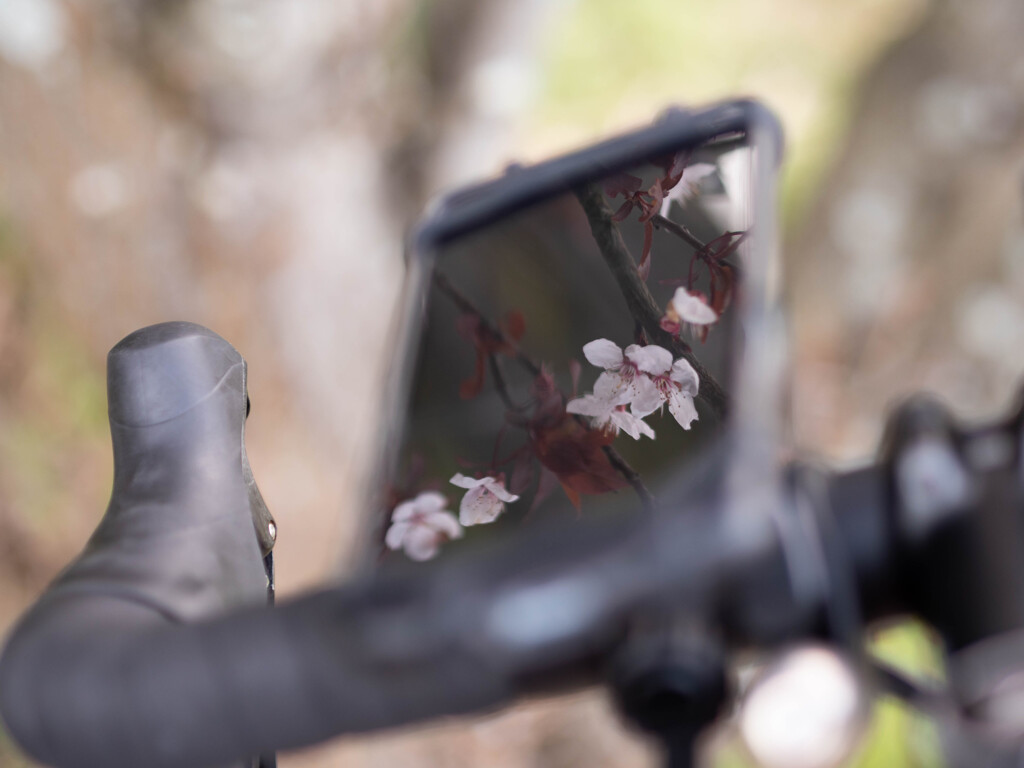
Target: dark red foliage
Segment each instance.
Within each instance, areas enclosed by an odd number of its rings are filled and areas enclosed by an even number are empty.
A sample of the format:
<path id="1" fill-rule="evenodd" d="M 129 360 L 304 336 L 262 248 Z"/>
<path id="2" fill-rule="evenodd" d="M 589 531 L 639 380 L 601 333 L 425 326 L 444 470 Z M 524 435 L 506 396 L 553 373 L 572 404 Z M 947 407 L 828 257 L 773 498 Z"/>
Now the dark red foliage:
<path id="1" fill-rule="evenodd" d="M 611 217 L 617 222 L 625 220 L 635 208 L 640 212 L 638 221 L 644 224 L 644 239 L 640 259 L 637 265 L 638 272 L 643 280 L 648 280 L 654 228 L 653 218 L 659 213 L 665 195 L 678 184 L 689 162 L 690 156 L 686 151 L 654 160 L 653 164 L 662 169 L 664 173 L 646 190 L 641 190 L 642 180 L 638 177 L 623 173 L 618 173 L 605 179 L 603 186 L 605 192 L 611 199 L 621 195 L 626 199 Z"/>
<path id="2" fill-rule="evenodd" d="M 484 386 L 486 375 L 486 365 L 488 357 L 493 354 L 515 355 L 517 351 L 515 344 L 519 342 L 525 333 L 525 319 L 520 311 L 514 310 L 507 313 L 503 321 L 501 330 L 495 331 L 478 315 L 472 312 L 466 312 L 457 317 L 456 326 L 459 335 L 474 345 L 476 352 L 473 374 L 461 382 L 459 391 L 461 399 L 470 399 L 478 395 Z"/>
<path id="3" fill-rule="evenodd" d="M 575 398 L 578 396 L 578 389 L 579 381 L 582 370 L 582 365 L 576 358 L 571 358 L 568 363 L 572 384 L 572 397 Z"/>
<path id="4" fill-rule="evenodd" d="M 698 263 L 704 264 L 709 276 L 709 289 L 708 304 L 720 317 L 730 303 L 738 282 L 739 275 L 737 266 L 728 259 L 736 250 L 747 234 L 746 232 L 726 232 L 708 243 L 705 247 L 694 254 L 686 283 L 689 290 L 694 290 L 696 278 L 696 267 Z M 702 326 L 698 336 L 703 343 L 709 331 L 709 326 Z"/>
<path id="5" fill-rule="evenodd" d="M 663 169 L 664 173 L 663 179 L 667 182 L 665 189 L 669 189 L 677 183 L 682 176 L 689 163 L 691 155 L 689 152 L 682 151 L 653 161 L 653 164 Z"/>
<path id="6" fill-rule="evenodd" d="M 502 324 L 508 337 L 514 341 L 519 342 L 525 333 L 525 319 L 523 313 L 518 310 L 513 310 L 507 313 Z"/>
<path id="7" fill-rule="evenodd" d="M 572 503 L 579 509 L 580 495 L 596 495 L 619 489 L 628 485 L 602 449 L 613 441 L 614 435 L 590 429 L 580 420 L 565 411 L 564 399 L 550 374 L 543 370 L 532 385 L 537 405 L 529 427 L 529 438 L 531 449 L 541 464 L 555 475 Z"/>
<path id="8" fill-rule="evenodd" d="M 644 236 L 641 259 L 637 267 L 638 272 L 642 280 L 646 281 L 649 277 L 651 262 L 650 258 L 653 241 L 654 226 L 652 221 L 649 219 L 644 222 Z"/>
<path id="9" fill-rule="evenodd" d="M 590 429 L 568 414 L 558 424 L 541 426 L 531 431 L 531 446 L 541 464 L 555 474 L 575 506 L 579 506 L 576 494 L 598 495 L 627 486 L 626 481 L 611 463 L 603 450 L 614 438 L 612 434 Z"/>
<path id="10" fill-rule="evenodd" d="M 536 509 L 560 484 L 556 475 L 545 467 L 541 466 L 540 469 L 537 488 L 527 514 L 532 514 Z"/>
<path id="11" fill-rule="evenodd" d="M 516 455 L 511 474 L 510 482 L 508 488 L 512 493 L 520 495 L 526 493 L 532 481 L 535 471 L 533 458 L 530 450 L 522 450 Z"/>
<path id="12" fill-rule="evenodd" d="M 612 221 L 619 222 L 625 220 L 632 211 L 635 206 L 635 202 L 631 199 L 627 199 L 612 215 Z"/>

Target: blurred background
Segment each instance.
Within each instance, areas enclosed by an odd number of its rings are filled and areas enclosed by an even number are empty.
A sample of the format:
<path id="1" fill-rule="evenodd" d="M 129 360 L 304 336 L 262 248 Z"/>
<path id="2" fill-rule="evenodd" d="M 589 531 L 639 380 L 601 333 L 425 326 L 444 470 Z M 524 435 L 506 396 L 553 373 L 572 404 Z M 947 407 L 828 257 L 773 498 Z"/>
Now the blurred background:
<path id="1" fill-rule="evenodd" d="M 0 0 L 0 632 L 82 546 L 106 506 L 112 471 L 106 420 L 104 357 L 131 330 L 162 320 L 185 319 L 208 325 L 231 341 L 249 361 L 252 412 L 247 433 L 250 462 L 280 529 L 277 557 L 280 594 L 294 594 L 336 574 L 360 514 L 352 501 L 366 467 L 379 372 L 389 350 L 387 326 L 401 279 L 403 238 L 433 193 L 495 173 L 512 161 L 533 161 L 649 121 L 669 104 L 698 104 L 734 95 L 756 95 L 778 112 L 789 135 L 783 190 L 786 284 L 793 334 L 791 438 L 796 451 L 843 464 L 870 456 L 892 400 L 922 387 L 938 393 L 969 419 L 995 413 L 1009 404 L 1024 372 L 1024 58 L 1024 6 L 1015 0 L 487 0 L 160 0 Z M 382 736 L 351 738 L 283 757 L 281 766 L 642 766 L 655 764 L 645 745 L 624 731 L 600 694 L 523 705 L 498 715 Z M 883 701 L 856 765 L 936 765 L 936 740 L 926 723 Z M 874 651 L 920 675 L 942 674 L 926 630 L 906 624 L 877 632 Z M 743 765 L 742 755 L 725 733 L 708 748 L 711 766 Z M 0 735 L 0 766 L 32 765 Z"/>

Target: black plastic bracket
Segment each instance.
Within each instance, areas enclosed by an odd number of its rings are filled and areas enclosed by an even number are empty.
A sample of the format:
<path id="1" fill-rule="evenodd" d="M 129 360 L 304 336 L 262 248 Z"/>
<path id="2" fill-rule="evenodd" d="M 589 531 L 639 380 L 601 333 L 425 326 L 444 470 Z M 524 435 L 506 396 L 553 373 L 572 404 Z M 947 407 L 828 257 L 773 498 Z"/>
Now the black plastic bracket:
<path id="1" fill-rule="evenodd" d="M 701 630 L 663 626 L 635 633 L 615 658 L 610 671 L 610 685 L 615 703 L 622 714 L 635 726 L 656 738 L 663 745 L 668 768 L 683 768 L 693 765 L 696 742 L 702 731 L 716 720 L 728 698 L 729 688 L 726 673 L 725 656 L 721 646 Z"/>

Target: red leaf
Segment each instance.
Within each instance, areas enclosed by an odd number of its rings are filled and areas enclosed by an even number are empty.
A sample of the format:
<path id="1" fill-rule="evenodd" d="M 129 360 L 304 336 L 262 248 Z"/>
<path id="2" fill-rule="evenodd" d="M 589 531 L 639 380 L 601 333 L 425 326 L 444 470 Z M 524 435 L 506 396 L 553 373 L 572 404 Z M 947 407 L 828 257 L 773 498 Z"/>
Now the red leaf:
<path id="1" fill-rule="evenodd" d="M 525 333 L 525 320 L 522 312 L 518 310 L 512 310 L 507 313 L 504 320 L 504 325 L 506 334 L 515 341 L 519 342 Z"/>
<path id="2" fill-rule="evenodd" d="M 650 260 L 654 229 L 652 221 L 645 222 L 643 247 L 640 262 L 638 266 L 638 272 L 642 280 L 646 281 L 648 279 L 650 270 Z"/>
<path id="3" fill-rule="evenodd" d="M 706 246 L 708 259 L 715 262 L 720 261 L 726 258 L 736 251 L 737 247 L 742 243 L 746 236 L 747 232 L 727 232 L 711 240 Z"/>
<path id="4" fill-rule="evenodd" d="M 580 494 L 597 495 L 624 487 L 627 483 L 604 454 L 603 447 L 613 440 L 615 436 L 589 429 L 579 421 L 562 413 L 563 417 L 555 424 L 535 425 L 531 432 L 531 442 L 534 452 L 541 464 L 554 473 L 562 485 Z"/>
<path id="5" fill-rule="evenodd" d="M 582 367 L 580 362 L 574 358 L 571 358 L 568 363 L 572 384 L 572 397 L 577 398 L 579 378 L 581 374 Z"/>
<path id="6" fill-rule="evenodd" d="M 681 176 L 687 165 L 689 165 L 690 151 L 682 150 L 672 155 L 668 155 L 652 160 L 652 164 L 663 169 L 665 173 L 666 178 Z"/>
<path id="7" fill-rule="evenodd" d="M 542 466 L 540 469 L 540 476 L 538 481 L 538 485 L 529 509 L 526 515 L 531 515 L 555 489 L 559 484 L 558 480 L 556 475 Z"/>
<path id="8" fill-rule="evenodd" d="M 526 450 L 522 450 L 518 454 L 514 463 L 508 488 L 514 494 L 521 495 L 527 491 L 535 473 L 535 469 L 532 454 Z"/>
<path id="9" fill-rule="evenodd" d="M 461 399 L 471 399 L 479 394 L 483 387 L 485 380 L 486 366 L 485 368 L 486 355 L 485 351 L 478 345 L 475 363 L 474 372 L 470 378 L 463 380 L 460 384 L 459 394 Z"/>
<path id="10" fill-rule="evenodd" d="M 660 179 L 653 184 L 648 193 L 652 200 L 643 202 L 643 214 L 639 217 L 639 221 L 643 222 L 647 222 L 659 213 L 664 196 Z"/>
<path id="11" fill-rule="evenodd" d="M 689 152 L 681 151 L 674 156 L 670 165 L 666 170 L 666 179 L 671 179 L 672 183 L 664 188 L 669 189 L 675 186 L 681 178 L 686 168 L 689 164 L 690 156 Z"/>
<path id="12" fill-rule="evenodd" d="M 531 391 L 537 402 L 529 428 L 529 445 L 541 465 L 555 474 L 561 484 L 578 494 L 596 495 L 624 487 L 627 483 L 602 450 L 614 440 L 615 435 L 588 428 L 583 421 L 566 413 L 564 398 L 549 371 L 543 369 L 531 385 Z"/>
<path id="13" fill-rule="evenodd" d="M 626 199 L 623 203 L 612 216 L 612 220 L 616 222 L 623 221 L 631 212 L 635 204 L 633 199 Z"/>
<path id="14" fill-rule="evenodd" d="M 479 331 L 480 323 L 480 319 L 476 314 L 470 313 L 462 313 L 456 320 L 456 329 L 461 337 L 476 344 Z"/>
<path id="15" fill-rule="evenodd" d="M 578 513 L 581 511 L 581 501 L 580 494 L 571 487 L 564 483 L 562 483 L 562 488 L 568 498 Z"/>
<path id="16" fill-rule="evenodd" d="M 531 385 L 531 393 L 537 403 L 531 422 L 531 426 L 554 424 L 565 418 L 564 400 L 550 372 L 543 368 L 541 372 L 534 380 Z"/>
<path id="17" fill-rule="evenodd" d="M 505 417 L 505 422 L 513 426 L 524 429 L 528 428 L 530 422 L 527 417 L 519 413 L 513 412 L 515 411 L 506 410 Z"/>
<path id="18" fill-rule="evenodd" d="M 709 306 L 720 316 L 724 313 L 730 302 L 735 288 L 736 278 L 736 272 L 729 264 L 724 262 L 717 265 L 717 273 L 711 281 L 711 292 Z"/>

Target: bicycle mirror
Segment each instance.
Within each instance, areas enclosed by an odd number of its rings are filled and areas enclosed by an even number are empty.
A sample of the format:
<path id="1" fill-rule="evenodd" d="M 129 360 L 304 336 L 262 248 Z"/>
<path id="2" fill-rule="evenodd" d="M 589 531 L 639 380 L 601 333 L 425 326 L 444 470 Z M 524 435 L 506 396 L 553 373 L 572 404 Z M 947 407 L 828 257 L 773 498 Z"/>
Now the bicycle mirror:
<path id="1" fill-rule="evenodd" d="M 397 360 L 390 376 L 384 444 L 370 496 L 371 519 L 363 545 L 375 562 L 424 561 L 499 539 L 511 529 L 553 518 L 635 515 L 658 506 L 659 496 L 702 457 L 717 455 L 723 487 L 758 494 L 774 481 L 784 352 L 775 315 L 776 270 L 774 180 L 781 140 L 775 119 L 759 104 L 740 100 L 701 111 L 672 111 L 648 128 L 534 167 L 510 169 L 503 178 L 455 193 L 442 201 L 417 232 L 410 259 Z"/>

